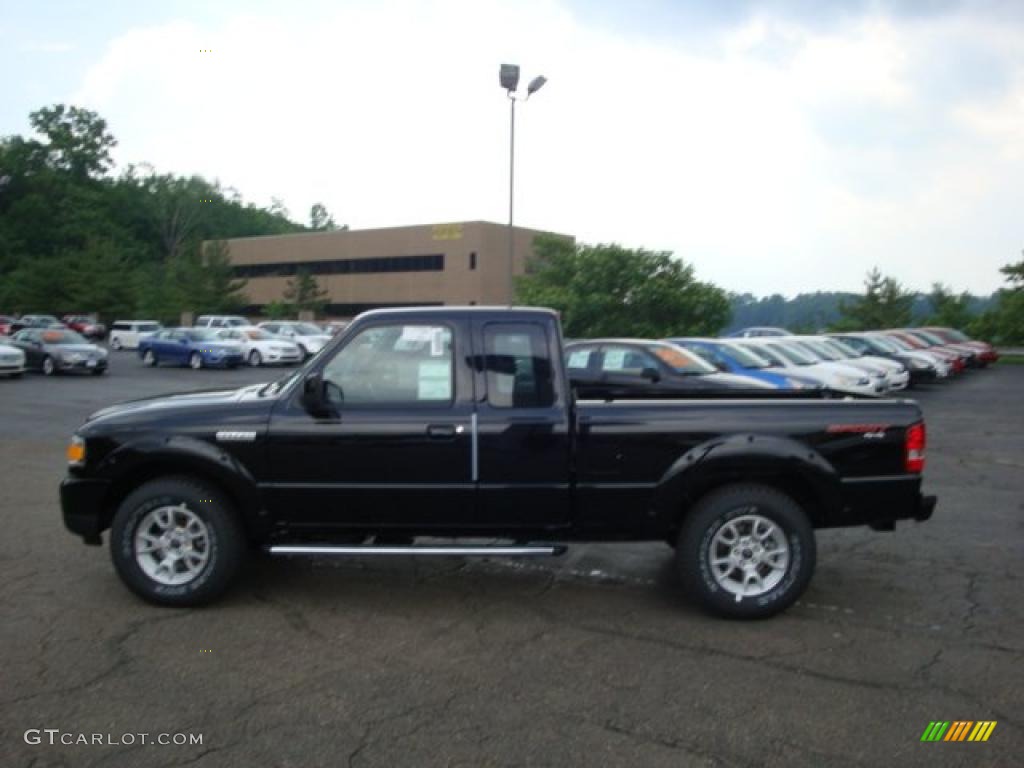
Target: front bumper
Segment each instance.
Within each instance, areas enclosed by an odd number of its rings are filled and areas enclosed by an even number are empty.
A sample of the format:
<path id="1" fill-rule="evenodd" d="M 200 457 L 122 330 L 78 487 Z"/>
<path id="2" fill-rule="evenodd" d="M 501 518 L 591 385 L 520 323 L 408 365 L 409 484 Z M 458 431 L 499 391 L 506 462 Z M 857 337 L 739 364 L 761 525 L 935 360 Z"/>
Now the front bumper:
<path id="1" fill-rule="evenodd" d="M 84 371 L 88 372 L 106 370 L 108 363 L 106 358 L 99 358 L 99 359 L 71 361 L 61 359 L 57 364 L 59 371 Z"/>
<path id="2" fill-rule="evenodd" d="M 79 478 L 68 476 L 60 484 L 60 501 L 65 527 L 74 534 L 81 536 L 86 544 L 97 545 L 102 543 L 100 534 L 109 524 L 104 507 L 104 500 L 109 489 L 109 481 Z"/>

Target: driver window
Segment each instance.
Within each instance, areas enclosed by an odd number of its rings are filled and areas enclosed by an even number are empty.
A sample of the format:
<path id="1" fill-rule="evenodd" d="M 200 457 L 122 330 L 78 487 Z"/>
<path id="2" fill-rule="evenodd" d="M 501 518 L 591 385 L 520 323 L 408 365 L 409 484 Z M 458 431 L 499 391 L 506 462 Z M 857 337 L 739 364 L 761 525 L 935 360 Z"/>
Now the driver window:
<path id="1" fill-rule="evenodd" d="M 645 368 L 658 368 L 655 360 L 645 353 L 629 348 L 609 346 L 605 348 L 602 363 L 602 370 L 607 373 L 613 373 L 639 376 Z"/>
<path id="2" fill-rule="evenodd" d="M 345 405 L 450 405 L 453 399 L 453 358 L 451 330 L 445 326 L 402 324 L 377 326 L 365 329 L 352 339 L 324 368 L 323 378 L 332 397 L 340 399 Z"/>

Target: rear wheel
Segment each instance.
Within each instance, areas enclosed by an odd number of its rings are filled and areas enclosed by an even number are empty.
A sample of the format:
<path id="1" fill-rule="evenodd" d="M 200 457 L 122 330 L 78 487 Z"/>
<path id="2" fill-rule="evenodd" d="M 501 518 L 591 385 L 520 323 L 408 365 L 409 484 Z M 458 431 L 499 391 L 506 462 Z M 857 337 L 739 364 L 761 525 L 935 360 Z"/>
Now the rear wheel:
<path id="1" fill-rule="evenodd" d="M 122 348 L 122 344 L 119 337 L 116 337 L 110 340 L 110 347 L 116 351 L 120 351 Z"/>
<path id="2" fill-rule="evenodd" d="M 127 586 L 144 599 L 164 605 L 191 606 L 211 601 L 224 592 L 241 564 L 245 548 L 244 533 L 228 502 L 218 490 L 192 478 L 176 476 L 149 481 L 127 496 L 117 510 L 111 528 L 111 554 L 117 572 Z"/>
<path id="3" fill-rule="evenodd" d="M 794 603 L 806 589 L 814 570 L 816 554 L 814 533 L 807 515 L 792 498 L 770 487 L 753 484 L 735 484 L 713 491 L 699 501 L 688 516 L 680 534 L 676 551 L 677 562 L 685 590 L 711 613 L 732 618 L 765 618 L 784 610 Z"/>
<path id="4" fill-rule="evenodd" d="M 158 360 L 155 354 L 152 349 L 147 349 L 143 356 L 143 361 L 145 365 L 150 367 L 154 367 L 158 364 Z"/>
<path id="5" fill-rule="evenodd" d="M 193 352 L 189 358 L 189 364 L 191 368 L 197 370 L 203 368 L 203 363 L 202 356 L 197 352 Z"/>

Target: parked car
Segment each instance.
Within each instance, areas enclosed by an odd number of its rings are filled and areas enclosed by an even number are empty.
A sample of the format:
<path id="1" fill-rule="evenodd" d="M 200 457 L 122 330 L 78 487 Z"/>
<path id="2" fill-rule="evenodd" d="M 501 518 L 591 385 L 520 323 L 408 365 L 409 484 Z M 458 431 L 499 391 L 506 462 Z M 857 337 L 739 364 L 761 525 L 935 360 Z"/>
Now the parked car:
<path id="1" fill-rule="evenodd" d="M 999 358 L 997 350 L 987 342 L 972 339 L 959 330 L 945 327 L 929 327 L 922 329 L 932 333 L 949 343 L 958 343 L 970 346 L 978 352 L 980 367 L 984 367 L 991 363 L 997 362 Z"/>
<path id="2" fill-rule="evenodd" d="M 761 389 L 773 389 L 771 385 L 750 377 L 720 372 L 714 367 L 693 354 L 671 343 L 631 339 L 595 339 L 565 344 L 567 370 L 572 383 L 581 397 L 627 396 L 631 394 L 682 393 L 698 390 Z"/>
<path id="3" fill-rule="evenodd" d="M 64 324 L 59 321 L 55 316 L 49 315 L 23 315 L 12 323 L 10 327 L 10 334 L 12 335 L 26 328 L 65 328 Z"/>
<path id="4" fill-rule="evenodd" d="M 209 367 L 233 368 L 243 363 L 244 359 L 241 346 L 237 343 L 223 340 L 218 337 L 216 330 L 208 328 L 174 328 L 161 330 L 140 340 L 138 347 L 138 355 L 147 366 L 155 367 L 161 364 L 186 365 L 194 369 Z"/>
<path id="5" fill-rule="evenodd" d="M 881 332 L 897 342 L 909 348 L 927 351 L 948 361 L 951 365 L 954 374 L 960 374 L 966 369 L 968 356 L 957 351 L 925 342 L 914 335 L 901 330 L 888 329 Z"/>
<path id="6" fill-rule="evenodd" d="M 841 363 L 865 372 L 874 380 L 882 384 L 883 393 L 906 387 L 908 381 L 902 366 L 892 367 L 890 363 L 873 362 L 862 358 L 854 352 L 848 353 L 833 346 L 833 342 L 816 337 L 794 336 L 791 342 L 815 359 L 824 362 Z"/>
<path id="7" fill-rule="evenodd" d="M 295 343 L 257 327 L 239 327 L 216 331 L 218 338 L 238 344 L 249 365 L 254 366 L 276 364 L 292 364 L 302 362 L 304 356 L 301 349 Z"/>
<path id="8" fill-rule="evenodd" d="M 900 337 L 882 331 L 864 332 L 864 334 L 882 344 L 890 346 L 903 354 L 913 354 L 926 359 L 936 366 L 938 379 L 948 379 L 956 373 L 958 368 L 962 371 L 962 365 L 955 356 L 925 349 L 922 345 L 912 345 Z"/>
<path id="9" fill-rule="evenodd" d="M 26 369 L 26 356 L 23 350 L 13 344 L 12 340 L 4 336 L 0 338 L 0 376 L 4 376 L 13 378 L 20 377 Z"/>
<path id="10" fill-rule="evenodd" d="M 12 325 L 17 321 L 13 316 L 0 315 L 0 336 L 9 336 L 12 332 Z"/>
<path id="11" fill-rule="evenodd" d="M 737 331 L 727 334 L 725 338 L 749 338 L 786 336 L 793 335 L 789 331 L 783 328 L 764 326 L 755 326 L 741 329 Z"/>
<path id="12" fill-rule="evenodd" d="M 13 344 L 24 352 L 28 369 L 41 371 L 45 375 L 68 372 L 86 372 L 96 375 L 102 375 L 108 370 L 107 351 L 92 343 L 76 332 L 61 326 L 53 328 L 26 328 L 16 333 L 12 338 Z"/>
<path id="13" fill-rule="evenodd" d="M 811 376 L 821 381 L 824 386 L 833 391 L 853 395 L 876 397 L 885 391 L 885 384 L 873 378 L 862 370 L 843 364 L 818 360 L 799 348 L 785 343 L 783 339 L 749 338 L 736 341 L 736 343 L 752 348 L 755 353 L 771 360 L 779 370 L 802 376 Z"/>
<path id="14" fill-rule="evenodd" d="M 321 326 L 325 332 L 332 336 L 334 336 L 345 329 L 349 324 L 348 322 L 338 321 L 331 321 L 321 324 Z"/>
<path id="15" fill-rule="evenodd" d="M 781 390 L 814 390 L 823 388 L 823 384 L 818 380 L 772 369 L 773 363 L 769 360 L 760 356 L 753 350 L 726 340 L 698 338 L 669 338 L 668 341 L 689 351 L 712 365 L 721 372 L 739 374 L 757 379 Z"/>
<path id="16" fill-rule="evenodd" d="M 79 333 L 88 339 L 93 340 L 103 339 L 106 335 L 107 331 L 106 326 L 99 322 L 96 317 L 89 315 L 66 315 L 62 317 L 62 321 L 65 326 Z"/>
<path id="17" fill-rule="evenodd" d="M 307 358 L 318 353 L 331 339 L 330 335 L 317 326 L 311 323 L 298 321 L 268 321 L 259 323 L 257 327 L 296 343 Z"/>
<path id="18" fill-rule="evenodd" d="M 201 315 L 194 323 L 194 327 L 201 328 L 221 328 L 248 327 L 253 324 L 246 318 L 242 316 L 230 315 Z"/>
<path id="19" fill-rule="evenodd" d="M 968 348 L 975 352 L 977 356 L 978 367 L 984 367 L 999 360 L 999 355 L 995 348 L 987 342 L 972 339 L 962 332 L 956 329 L 944 327 L 927 327 L 922 329 L 949 344 L 957 344 Z"/>
<path id="20" fill-rule="evenodd" d="M 546 310 L 437 307 L 367 312 L 308 366 L 265 386 L 158 397 L 104 408 L 82 423 L 68 444 L 68 473 L 60 488 L 64 524 L 88 544 L 100 544 L 107 528 L 114 567 L 126 585 L 143 598 L 162 605 L 187 606 L 212 601 L 230 585 L 250 548 L 287 556 L 531 556 L 563 554 L 569 541 L 670 542 L 684 589 L 715 614 L 739 618 L 764 618 L 792 606 L 810 583 L 816 560 L 815 528 L 865 525 L 890 531 L 899 520 L 926 520 L 937 501 L 920 493 L 927 435 L 919 405 L 905 399 L 864 402 L 819 399 L 780 403 L 775 398 L 729 400 L 709 391 L 651 399 L 573 400 L 566 377 L 558 316 Z M 457 542 L 418 546 L 415 538 L 440 534 Z"/>
<path id="21" fill-rule="evenodd" d="M 851 333 L 835 333 L 828 336 L 840 341 L 846 346 L 854 350 L 874 357 L 887 358 L 904 366 L 907 370 L 911 386 L 924 382 L 935 380 L 938 376 L 938 368 L 935 361 L 919 353 L 901 350 L 890 342 L 865 333 Z"/>
<path id="22" fill-rule="evenodd" d="M 905 333 L 925 344 L 927 348 L 939 348 L 951 351 L 961 356 L 965 366 L 974 368 L 980 367 L 979 350 L 970 345 L 956 342 L 948 342 L 936 334 L 920 328 L 912 328 L 910 329 L 903 329 Z"/>
<path id="23" fill-rule="evenodd" d="M 146 320 L 118 320 L 112 324 L 108 342 L 110 347 L 115 350 L 130 349 L 137 349 L 140 341 L 154 334 L 162 329 L 162 325 L 156 321 Z"/>

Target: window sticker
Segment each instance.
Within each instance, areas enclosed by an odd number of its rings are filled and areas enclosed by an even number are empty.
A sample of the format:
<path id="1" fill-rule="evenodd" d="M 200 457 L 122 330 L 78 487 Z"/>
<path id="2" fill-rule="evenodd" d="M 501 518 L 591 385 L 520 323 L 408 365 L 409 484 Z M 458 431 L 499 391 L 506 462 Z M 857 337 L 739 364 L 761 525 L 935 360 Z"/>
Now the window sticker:
<path id="1" fill-rule="evenodd" d="M 441 400 L 446 401 L 451 399 L 451 373 L 449 363 L 445 361 L 421 361 L 418 367 L 418 379 L 417 400 L 424 401 L 432 401 Z"/>
<path id="2" fill-rule="evenodd" d="M 609 350 L 604 353 L 603 366 L 604 370 L 621 370 L 625 368 L 625 364 L 626 350 L 618 349 L 613 350 Z"/>
<path id="3" fill-rule="evenodd" d="M 569 368 L 574 368 L 583 369 L 588 367 L 590 355 L 592 350 L 588 349 L 574 350 L 570 355 L 567 364 Z"/>

